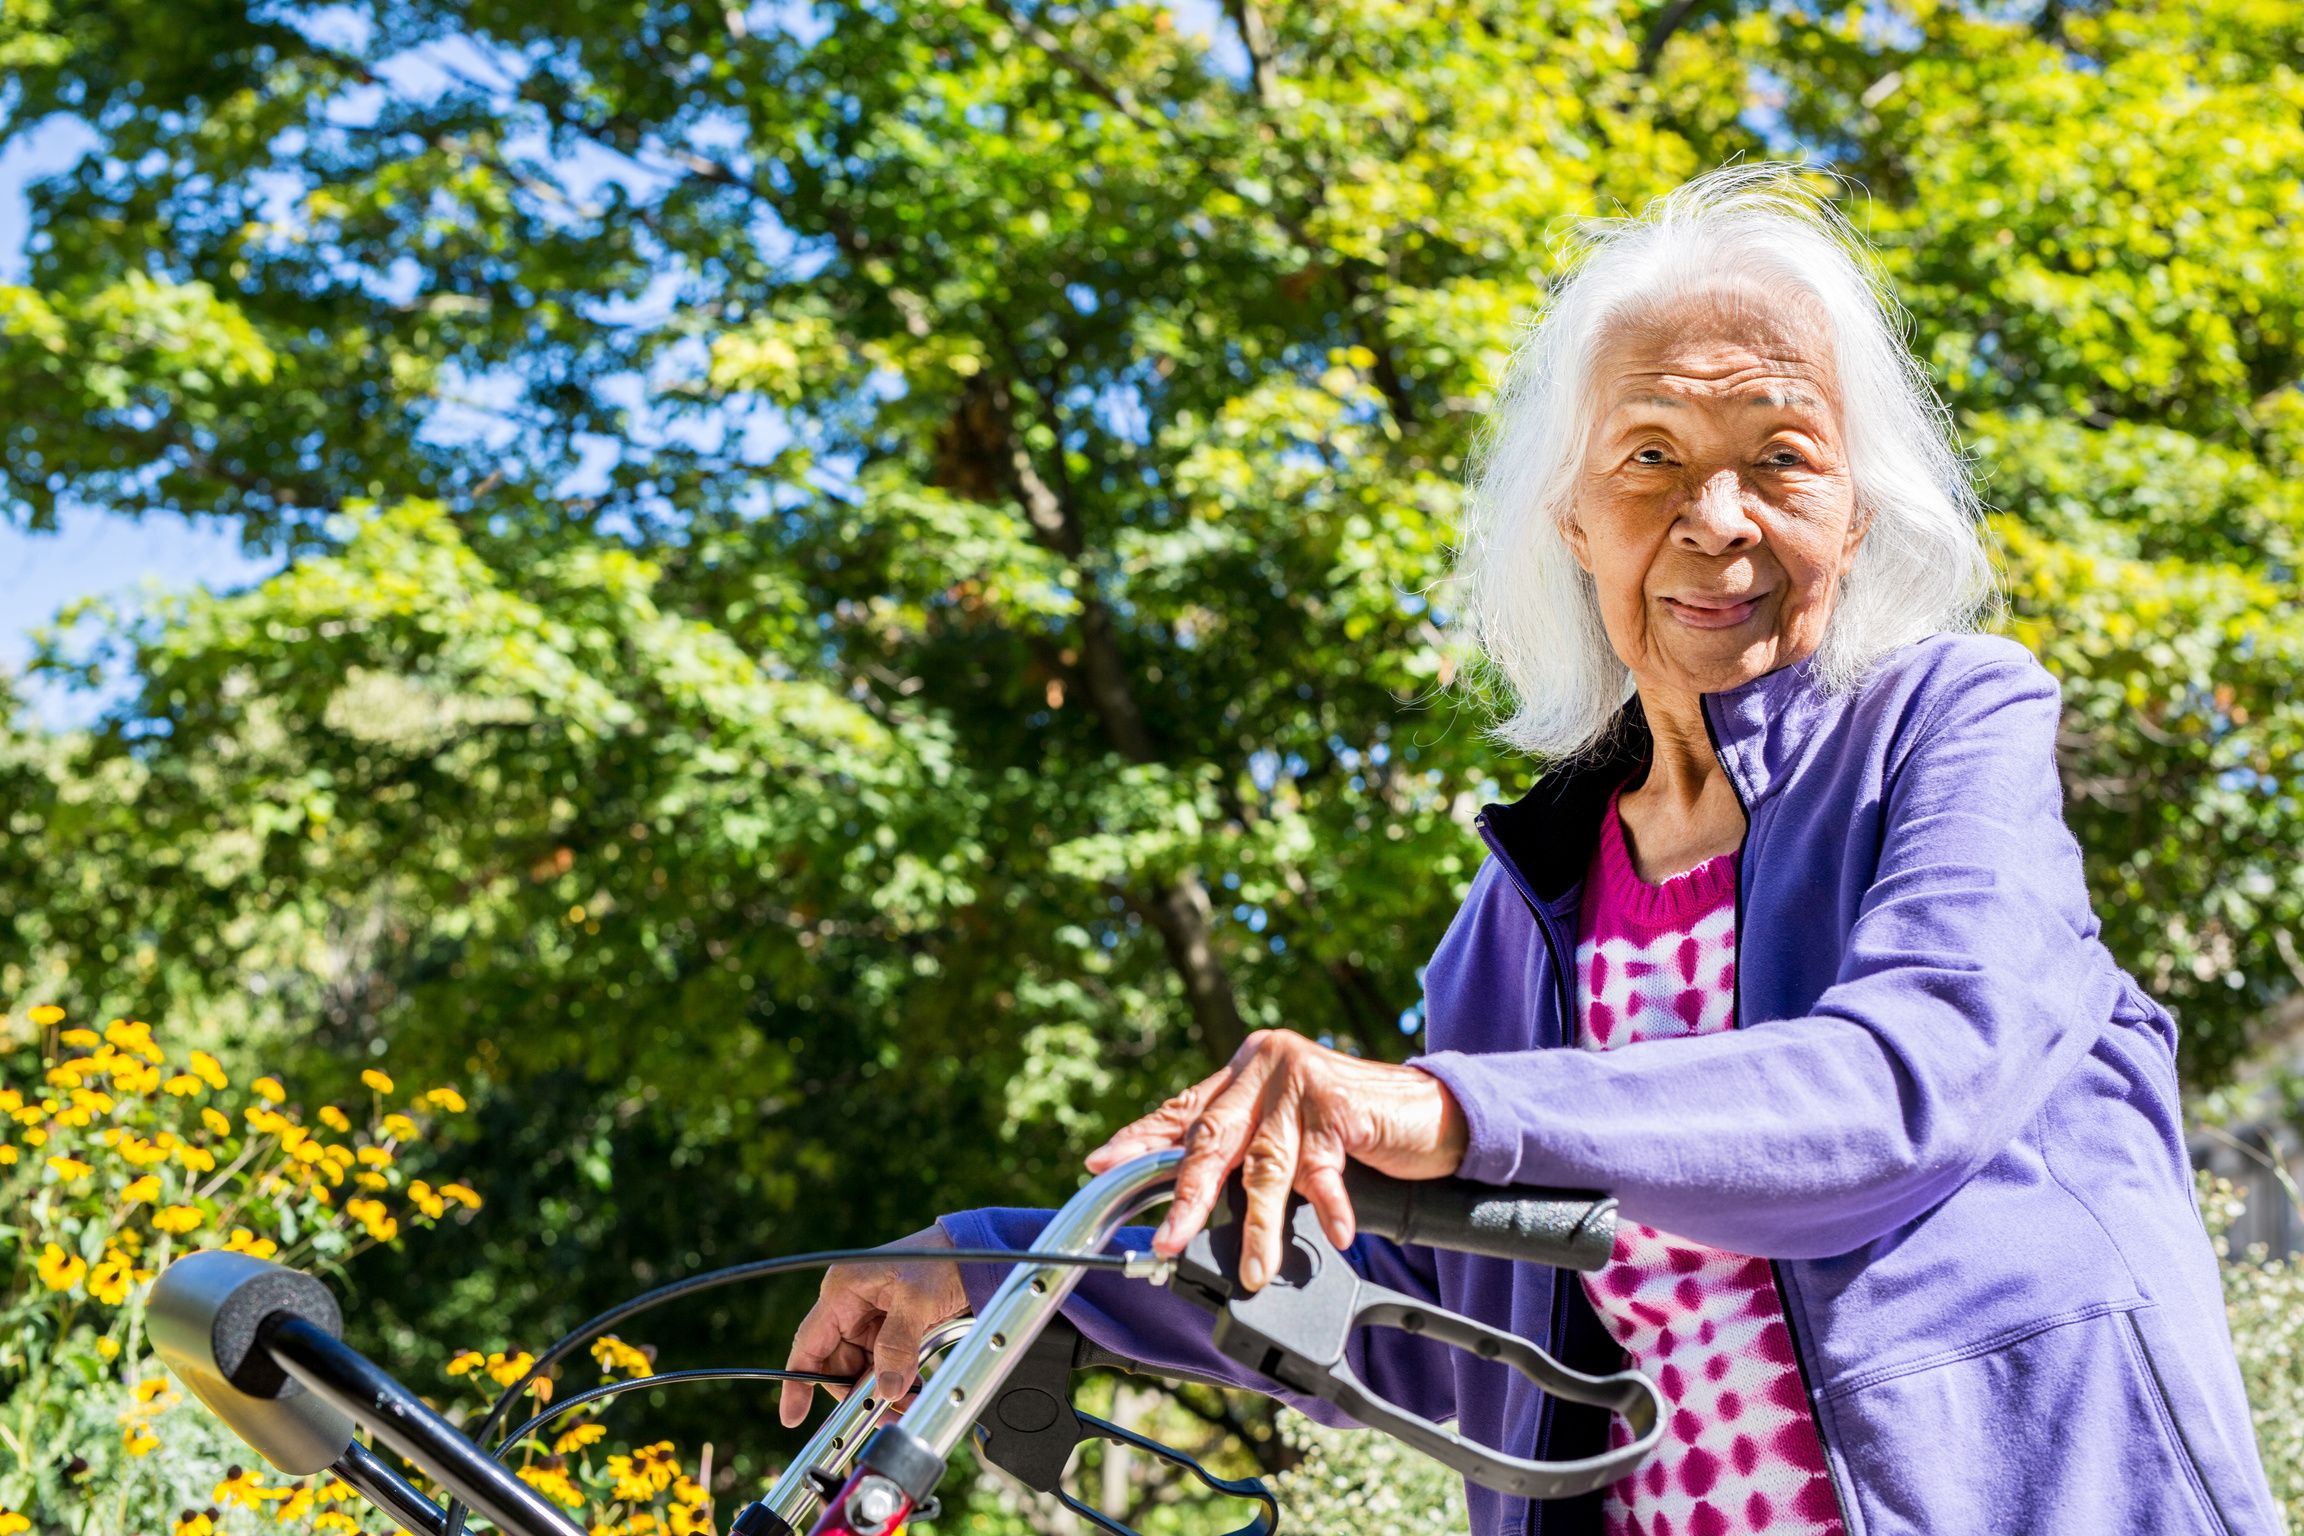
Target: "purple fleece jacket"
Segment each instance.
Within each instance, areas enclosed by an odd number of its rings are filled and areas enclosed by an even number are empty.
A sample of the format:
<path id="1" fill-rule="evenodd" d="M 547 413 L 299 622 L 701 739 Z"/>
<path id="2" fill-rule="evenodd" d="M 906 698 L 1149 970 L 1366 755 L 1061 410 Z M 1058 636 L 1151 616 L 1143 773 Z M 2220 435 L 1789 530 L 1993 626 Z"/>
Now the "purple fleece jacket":
<path id="1" fill-rule="evenodd" d="M 1606 1189 L 1631 1219 L 1773 1262 L 1850 1536 L 2094 1536 L 2109 1531 L 2266 1536 L 2282 1529 L 2262 1472 L 2185 1152 L 2174 1065 L 2175 1024 L 2101 945 L 2056 774 L 2059 685 L 2024 648 L 1999 637 L 1942 634 L 1892 652 L 1852 691 L 1826 692 L 1802 661 L 1703 700 L 1715 748 L 1748 813 L 1738 886 L 1737 1029 L 1598 1052 L 1574 1051 L 1572 964 L 1582 875 L 1609 791 L 1646 757 L 1650 739 L 1634 700 L 1602 753 L 1478 818 L 1491 852 L 1425 972 L 1430 1052 L 1414 1062 L 1450 1087 L 1470 1123 L 1462 1176 L 1483 1182 Z M 1402 1334 L 1358 1339 L 1354 1362 L 1374 1389 L 1498 1448 L 1557 1459 L 1599 1449 L 1605 1420 L 1543 1397 L 1492 1365 Z M 1509 1327 L 1587 1369 L 1617 1360 L 1573 1280 L 1551 1269 L 1361 1239 L 1352 1258 L 1380 1282 Z M 1215 1353 L 1203 1317 L 1169 1294 L 1101 1272 L 1085 1277 L 1066 1312 L 1087 1335 L 1123 1355 L 1268 1392 L 1332 1424 L 1333 1408 L 1288 1394 Z M 1598 1498 L 1531 1504 L 1468 1489 L 1475 1534 L 1598 1532 Z M 944 1218 L 956 1244 L 1025 1247 L 1046 1213 L 1000 1208 Z M 963 1279 L 981 1307 L 1000 1272 L 970 1265 Z"/>

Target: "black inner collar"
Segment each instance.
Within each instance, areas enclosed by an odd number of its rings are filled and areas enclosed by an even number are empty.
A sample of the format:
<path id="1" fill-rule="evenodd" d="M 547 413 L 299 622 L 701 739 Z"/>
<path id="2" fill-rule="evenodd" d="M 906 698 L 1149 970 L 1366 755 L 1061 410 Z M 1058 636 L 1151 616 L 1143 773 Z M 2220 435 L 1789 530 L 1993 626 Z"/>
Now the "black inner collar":
<path id="1" fill-rule="evenodd" d="M 1570 766 L 1546 773 L 1527 793 L 1512 803 L 1486 807 L 1487 818 L 1504 850 L 1542 902 L 1555 901 L 1582 878 L 1593 853 L 1610 794 L 1649 759 L 1653 743 L 1638 696 L 1627 701 L 1597 748 Z"/>

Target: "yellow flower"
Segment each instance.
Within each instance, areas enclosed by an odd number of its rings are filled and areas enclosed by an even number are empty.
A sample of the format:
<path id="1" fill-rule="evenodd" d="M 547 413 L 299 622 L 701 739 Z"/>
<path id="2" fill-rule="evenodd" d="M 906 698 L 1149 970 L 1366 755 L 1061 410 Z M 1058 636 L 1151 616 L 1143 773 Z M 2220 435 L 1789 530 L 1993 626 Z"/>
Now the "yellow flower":
<path id="1" fill-rule="evenodd" d="M 189 1205 L 171 1205 L 154 1212 L 151 1219 L 154 1228 L 164 1233 L 179 1235 L 196 1230 L 204 1222 L 204 1215 L 197 1207 Z"/>
<path id="2" fill-rule="evenodd" d="M 169 1095 L 177 1097 L 185 1097 L 200 1091 L 203 1085 L 198 1077 L 188 1073 L 177 1073 L 166 1078 L 162 1086 Z"/>
<path id="3" fill-rule="evenodd" d="M 123 1060 L 112 1069 L 112 1080 L 115 1087 L 124 1094 L 148 1095 L 161 1085 L 162 1075 L 160 1066 Z"/>
<path id="4" fill-rule="evenodd" d="M 0 1113 L 14 1114 L 23 1108 L 24 1102 L 21 1092 L 14 1089 L 0 1088 Z"/>
<path id="5" fill-rule="evenodd" d="M 531 1353 L 524 1351 L 509 1357 L 501 1353 L 490 1353 L 487 1362 L 487 1373 L 500 1386 L 509 1387 L 529 1371 L 534 1362 Z"/>
<path id="6" fill-rule="evenodd" d="M 188 1169 L 197 1172 L 213 1171 L 217 1164 L 214 1157 L 206 1148 L 185 1144 L 176 1148 L 176 1155 L 180 1163 Z"/>
<path id="7" fill-rule="evenodd" d="M 390 1094 L 394 1088 L 393 1080 L 385 1073 L 377 1069 L 371 1068 L 363 1070 L 361 1077 L 362 1083 L 378 1094 Z"/>
<path id="8" fill-rule="evenodd" d="M 408 1198 L 427 1216 L 436 1220 L 443 1216 L 447 1209 L 447 1201 L 434 1191 L 426 1181 L 418 1179 L 412 1182 L 407 1189 Z"/>
<path id="9" fill-rule="evenodd" d="M 156 1142 L 130 1136 L 123 1140 L 118 1149 L 121 1157 L 133 1166 L 142 1168 L 154 1166 L 167 1160 L 169 1150 Z"/>
<path id="10" fill-rule="evenodd" d="M 27 1018 L 34 1026 L 44 1028 L 60 1022 L 66 1017 L 66 1010 L 58 1005 L 37 1005 L 28 1011 Z"/>
<path id="11" fill-rule="evenodd" d="M 19 1159 L 18 1149 L 12 1146 L 0 1145 L 0 1166 L 7 1166 L 16 1163 Z"/>
<path id="12" fill-rule="evenodd" d="M 250 1086 L 257 1095 L 270 1103 L 276 1104 L 284 1101 L 286 1094 L 285 1088 L 276 1077 L 265 1075 L 257 1078 Z"/>
<path id="13" fill-rule="evenodd" d="M 393 1155 L 390 1150 L 381 1146 L 369 1145 L 358 1148 L 356 1153 L 357 1161 L 363 1166 L 371 1168 L 382 1168 L 391 1166 L 394 1160 Z"/>
<path id="14" fill-rule="evenodd" d="M 143 1405 L 150 1405 L 169 1393 L 169 1380 L 164 1376 L 150 1376 L 140 1381 L 134 1389 L 133 1396 L 136 1402 Z"/>
<path id="15" fill-rule="evenodd" d="M 126 1258 L 112 1250 L 98 1263 L 88 1277 L 89 1294 L 97 1301 L 108 1306 L 117 1306 L 125 1301 L 131 1288 L 132 1266 Z"/>
<path id="16" fill-rule="evenodd" d="M 699 1507 L 675 1504 L 669 1511 L 669 1526 L 672 1536 L 713 1536 L 712 1524 L 707 1513 Z"/>
<path id="17" fill-rule="evenodd" d="M 445 1183 L 438 1187 L 440 1194 L 470 1209 L 479 1209 L 482 1203 L 481 1197 L 469 1187 L 460 1183 Z"/>
<path id="18" fill-rule="evenodd" d="M 446 1366 L 446 1374 L 453 1376 L 462 1376 L 470 1373 L 486 1364 L 486 1357 L 479 1352 L 467 1350 L 457 1354 Z"/>
<path id="19" fill-rule="evenodd" d="M 604 1373 L 624 1372 L 629 1377 L 637 1378 L 653 1375 L 652 1363 L 643 1352 L 612 1335 L 603 1335 L 592 1343 L 590 1351 Z"/>
<path id="20" fill-rule="evenodd" d="M 54 1155 L 47 1159 L 48 1166 L 54 1171 L 61 1182 L 70 1183 L 88 1177 L 94 1171 L 91 1165 L 66 1155 Z"/>
<path id="21" fill-rule="evenodd" d="M 576 1425 L 565 1432 L 554 1442 L 553 1449 L 556 1454 L 566 1455 L 596 1443 L 605 1438 L 607 1431 L 603 1424 L 596 1422 L 588 1422 Z"/>
<path id="22" fill-rule="evenodd" d="M 355 1198 L 346 1202 L 344 1209 L 347 1215 L 358 1221 L 371 1237 L 384 1242 L 392 1241 L 397 1233 L 397 1222 L 380 1201 L 367 1198 Z"/>
<path id="23" fill-rule="evenodd" d="M 186 1511 L 173 1525 L 172 1536 L 215 1536 L 215 1527 L 208 1515 L 198 1511 Z"/>
<path id="24" fill-rule="evenodd" d="M 458 1114 L 466 1111 L 467 1105 L 463 1097 L 453 1088 L 443 1086 L 428 1091 L 423 1097 L 428 1105 L 450 1114 Z"/>
<path id="25" fill-rule="evenodd" d="M 360 1527 L 357 1520 L 351 1515 L 339 1509 L 326 1509 L 313 1518 L 313 1529 L 325 1536 L 360 1536 Z"/>
<path id="26" fill-rule="evenodd" d="M 150 1202 L 157 1199 L 161 1192 L 161 1182 L 155 1174 L 145 1174 L 131 1181 L 122 1191 L 123 1200 L 130 1204 Z"/>
<path id="27" fill-rule="evenodd" d="M 59 1039 L 62 1045 L 78 1049 L 92 1049 L 100 1044 L 100 1038 L 95 1031 L 85 1028 L 75 1028 L 61 1032 Z"/>
<path id="28" fill-rule="evenodd" d="M 26 1129 L 22 1134 L 22 1139 L 26 1146 L 36 1148 L 44 1144 L 48 1137 L 47 1131 L 43 1128 L 35 1126 Z"/>
<path id="29" fill-rule="evenodd" d="M 79 1285 L 87 1271 L 87 1264 L 82 1258 L 68 1253 L 59 1245 L 52 1241 L 47 1243 L 36 1265 L 37 1276 L 49 1290 L 59 1292 L 70 1291 Z"/>
<path id="30" fill-rule="evenodd" d="M 211 1498 L 218 1504 L 239 1503 L 252 1508 L 261 1503 L 285 1497 L 287 1490 L 267 1488 L 259 1471 L 235 1466 L 229 1468 L 225 1479 L 212 1489 Z"/>
<path id="31" fill-rule="evenodd" d="M 637 1470 L 632 1457 L 625 1455 L 611 1455 L 607 1460 L 607 1471 L 613 1483 L 612 1493 L 616 1499 L 628 1502 L 646 1502 L 653 1498 L 656 1490 L 647 1477 Z"/>
<path id="32" fill-rule="evenodd" d="M 326 1125 L 340 1134 L 349 1134 L 352 1128 L 350 1120 L 342 1109 L 334 1105 L 322 1106 L 317 1115 Z"/>
<path id="33" fill-rule="evenodd" d="M 356 1176 L 355 1182 L 359 1188 L 373 1192 L 384 1191 L 390 1189 L 390 1180 L 384 1175 L 369 1171 L 363 1171 Z"/>
<path id="34" fill-rule="evenodd" d="M 16 1511 L 0 1508 L 0 1536 L 20 1536 L 31 1529 L 31 1522 L 27 1517 Z"/>
<path id="35" fill-rule="evenodd" d="M 531 1465 L 517 1469 L 518 1476 L 547 1497 L 570 1508 L 581 1508 L 587 1502 L 584 1495 L 564 1471 L 544 1466 Z"/>
<path id="36" fill-rule="evenodd" d="M 272 1239 L 256 1237 L 247 1227 L 235 1226 L 223 1246 L 225 1251 L 244 1253 L 260 1259 L 269 1259 L 278 1253 L 278 1246 Z"/>
<path id="37" fill-rule="evenodd" d="M 384 1116 L 381 1125 L 388 1138 L 400 1141 L 412 1140 L 416 1137 L 417 1129 L 413 1121 L 403 1114 L 392 1113 Z"/>
<path id="38" fill-rule="evenodd" d="M 160 1442 L 143 1423 L 132 1423 L 124 1427 L 123 1436 L 125 1453 L 131 1457 L 141 1457 L 158 1448 Z"/>
<path id="39" fill-rule="evenodd" d="M 230 1120 L 219 1111 L 211 1107 L 203 1107 L 201 1111 L 201 1121 L 211 1134 L 221 1137 L 231 1136 L 233 1128 Z"/>
<path id="40" fill-rule="evenodd" d="M 109 1335 L 105 1335 L 97 1340 L 96 1347 L 100 1359 L 107 1363 L 117 1358 L 121 1347 L 117 1339 Z"/>
<path id="41" fill-rule="evenodd" d="M 105 1039 L 119 1050 L 139 1056 L 148 1062 L 158 1062 L 164 1059 L 163 1054 L 151 1039 L 150 1026 L 143 1021 L 129 1020 L 114 1020 L 106 1027 Z"/>
<path id="42" fill-rule="evenodd" d="M 228 1086 L 228 1081 L 217 1058 L 203 1051 L 195 1050 L 190 1055 L 189 1070 L 206 1083 L 211 1089 L 222 1090 Z"/>

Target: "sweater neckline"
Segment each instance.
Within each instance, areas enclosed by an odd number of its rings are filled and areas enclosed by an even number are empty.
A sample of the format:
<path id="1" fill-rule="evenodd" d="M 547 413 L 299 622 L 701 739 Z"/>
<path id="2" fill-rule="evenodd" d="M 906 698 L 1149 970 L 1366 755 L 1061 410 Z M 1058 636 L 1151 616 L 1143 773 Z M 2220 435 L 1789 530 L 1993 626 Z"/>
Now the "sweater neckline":
<path id="1" fill-rule="evenodd" d="M 1655 885 L 1640 876 L 1630 854 L 1622 826 L 1619 803 L 1624 786 L 1621 782 L 1610 794 L 1603 817 L 1595 857 L 1601 899 L 1620 919 L 1645 929 L 1658 931 L 1689 926 L 1723 904 L 1734 900 L 1739 849 L 1718 854 Z"/>

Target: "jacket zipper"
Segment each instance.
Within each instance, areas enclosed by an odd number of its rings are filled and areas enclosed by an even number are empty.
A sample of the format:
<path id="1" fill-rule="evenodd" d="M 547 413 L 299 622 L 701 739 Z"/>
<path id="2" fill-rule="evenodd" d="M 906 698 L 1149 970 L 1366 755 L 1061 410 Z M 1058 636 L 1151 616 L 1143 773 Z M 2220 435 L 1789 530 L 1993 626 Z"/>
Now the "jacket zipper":
<path id="1" fill-rule="evenodd" d="M 1780 1299 L 1785 1323 L 1819 1443 L 1842 1532 L 1851 1533 L 1856 1529 L 1849 1521 L 1837 1467 L 1829 1451 L 1806 1343 L 1796 1319 L 1796 1293 L 1780 1261 L 1770 1258 L 1769 1265 Z M 1741 952 L 1745 933 L 1744 895 L 1752 824 L 1751 812 L 1738 779 L 1721 752 L 1718 732 L 1712 717 L 1709 696 L 1701 696 L 1700 704 L 1710 744 L 1747 824 L 1744 849 L 1737 859 L 1734 893 L 1732 958 L 1734 966 L 1731 999 L 1731 1028 L 1742 1028 L 1741 994 L 1743 975 Z"/>
<path id="2" fill-rule="evenodd" d="M 1475 827 L 1509 878 L 1543 934 L 1560 1003 L 1563 1044 L 1574 1021 L 1573 995 L 1566 984 L 1567 968 L 1560 958 L 1564 947 L 1548 909 L 1536 899 L 1515 862 L 1505 852 L 1484 811 L 1475 817 Z M 1548 1349 L 1557 1355 L 1565 1329 L 1563 1320 L 1564 1282 L 1561 1273 L 1555 1269 L 1550 1309 Z M 1548 1439 L 1553 1401 L 1550 1393 L 1541 1394 L 1535 1440 L 1535 1453 L 1541 1456 Z M 1526 1536 L 1539 1536 L 1542 1522 L 1541 1503 L 1529 1499 L 1523 1530 Z"/>
<path id="3" fill-rule="evenodd" d="M 1569 970 L 1563 956 L 1563 944 L 1549 910 L 1536 898 L 1516 864 L 1504 850 L 1486 815 L 1484 811 L 1475 817 L 1475 827 L 1508 876 L 1542 932 L 1550 958 L 1558 997 L 1564 1039 L 1574 1019 L 1574 999 L 1568 983 Z"/>

